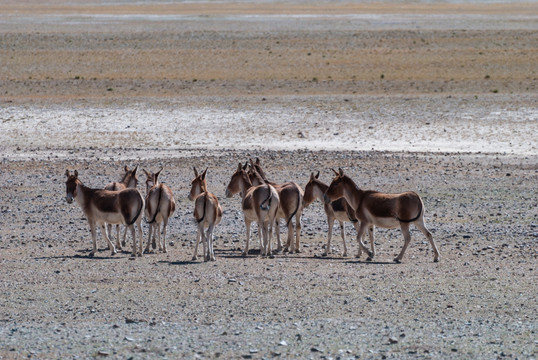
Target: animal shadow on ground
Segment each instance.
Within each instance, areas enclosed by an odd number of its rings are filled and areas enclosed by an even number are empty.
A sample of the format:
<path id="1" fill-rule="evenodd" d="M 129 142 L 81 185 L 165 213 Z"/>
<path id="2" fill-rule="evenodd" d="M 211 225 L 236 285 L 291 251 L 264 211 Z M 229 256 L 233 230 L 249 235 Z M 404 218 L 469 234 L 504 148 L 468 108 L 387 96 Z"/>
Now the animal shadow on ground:
<path id="1" fill-rule="evenodd" d="M 120 254 L 120 252 L 114 256 L 89 256 L 90 250 L 77 250 L 77 254 L 73 255 L 46 256 L 36 257 L 33 259 L 38 260 L 61 259 L 78 259 L 99 260 L 122 259 L 122 256 L 116 256 Z M 110 252 L 110 250 L 106 249 L 101 249 L 97 252 Z"/>

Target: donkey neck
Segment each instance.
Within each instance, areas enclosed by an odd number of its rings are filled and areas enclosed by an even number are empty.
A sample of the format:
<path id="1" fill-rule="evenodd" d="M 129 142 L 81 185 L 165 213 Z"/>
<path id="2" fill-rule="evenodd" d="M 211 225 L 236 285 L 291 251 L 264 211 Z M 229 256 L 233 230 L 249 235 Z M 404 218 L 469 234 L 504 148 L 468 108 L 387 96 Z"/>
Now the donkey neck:
<path id="1" fill-rule="evenodd" d="M 316 198 L 322 202 L 324 201 L 323 197 L 329 187 L 330 186 L 326 184 L 321 181 L 318 180 L 314 182 L 314 193 L 315 198 Z"/>
<path id="2" fill-rule="evenodd" d="M 349 180 L 345 185 L 344 188 L 344 197 L 348 203 L 352 206 L 353 209 L 358 209 L 361 203 L 364 196 L 364 191 L 361 190 L 350 177 Z"/>

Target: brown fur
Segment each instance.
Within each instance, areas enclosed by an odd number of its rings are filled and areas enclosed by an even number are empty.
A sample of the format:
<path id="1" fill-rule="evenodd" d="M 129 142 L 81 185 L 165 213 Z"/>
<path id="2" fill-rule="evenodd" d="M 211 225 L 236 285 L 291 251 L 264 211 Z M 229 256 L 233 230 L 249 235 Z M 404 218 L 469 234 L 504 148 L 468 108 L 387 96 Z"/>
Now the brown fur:
<path id="1" fill-rule="evenodd" d="M 280 206 L 277 215 L 277 219 L 275 223 L 278 250 L 280 251 L 282 247 L 280 237 L 279 219 L 284 219 L 286 227 L 288 228 L 288 236 L 284 251 L 296 252 L 300 252 L 301 217 L 303 209 L 303 202 L 304 193 L 301 187 L 296 182 L 288 182 L 281 184 L 277 184 L 266 179 L 265 173 L 261 166 L 260 160 L 257 157 L 255 163 L 251 158 L 250 163 L 251 167 L 248 173 L 250 179 L 253 185 L 260 185 L 266 183 L 272 185 L 276 190 L 279 196 L 280 202 Z M 293 227 L 292 220 L 294 216 L 296 220 L 295 223 L 296 230 L 295 243 L 293 241 Z"/>
<path id="2" fill-rule="evenodd" d="M 155 173 L 151 173 L 143 169 L 146 176 L 146 218 L 148 219 L 149 229 L 148 239 L 145 251 L 148 252 L 150 248 L 150 242 L 155 250 L 157 248 L 156 239 L 156 235 L 159 250 L 167 253 L 166 234 L 168 221 L 175 211 L 176 205 L 172 190 L 165 184 L 159 183 L 158 179 L 162 169 Z M 161 242 L 161 222 L 162 224 L 162 233 L 163 237 Z M 153 233 L 153 242 L 151 240 Z"/>
<path id="3" fill-rule="evenodd" d="M 418 229 L 422 231 L 432 246 L 434 253 L 434 261 L 438 261 L 440 256 L 432 236 L 424 224 L 424 208 L 423 203 L 419 195 L 414 192 L 406 192 L 398 194 L 388 194 L 375 191 L 363 191 L 354 183 L 352 179 L 345 175 L 342 169 L 339 169 L 339 173 L 335 171 L 336 176 L 327 190 L 325 194 L 325 201 L 328 202 L 344 197 L 355 210 L 356 217 L 361 221 L 361 225 L 359 229 L 359 238 L 361 238 L 366 228 L 372 225 L 385 228 L 391 228 L 400 227 L 404 236 L 404 245 L 400 253 L 394 260 L 400 262 L 409 244 L 410 240 L 409 225 L 414 224 Z M 374 255 L 372 251 L 369 258 L 371 259 Z M 360 241 L 358 246 L 364 246 Z"/>
<path id="4" fill-rule="evenodd" d="M 142 243 L 141 214 L 144 204 L 144 200 L 138 190 L 130 188 L 117 191 L 112 191 L 101 189 L 92 189 L 84 186 L 78 178 L 78 173 L 75 169 L 73 176 L 66 170 L 66 198 L 68 203 L 71 203 L 73 199 L 80 205 L 89 223 L 92 235 L 93 245 L 93 249 L 89 256 L 94 256 L 97 250 L 95 225 L 101 225 L 104 239 L 105 238 L 113 254 L 116 254 L 116 249 L 110 240 L 106 230 L 105 224 L 124 224 L 130 229 L 133 236 L 133 256 L 136 256 L 136 241 L 135 230 L 133 224 L 136 223 L 139 230 L 140 238 L 140 247 L 139 256 L 142 252 Z"/>
<path id="5" fill-rule="evenodd" d="M 204 261 L 216 261 L 214 252 L 213 239 L 213 231 L 215 226 L 219 224 L 222 218 L 223 214 L 222 208 L 216 196 L 207 190 L 207 184 L 206 179 L 207 169 L 200 175 L 194 166 L 193 168 L 195 176 L 191 183 L 191 190 L 189 194 L 189 199 L 195 201 L 194 216 L 198 230 L 194 254 L 192 259 L 196 261 L 199 241 L 202 242 L 204 257 Z"/>
<path id="6" fill-rule="evenodd" d="M 250 235 L 250 227 L 252 220 L 257 222 L 261 233 L 262 241 L 262 255 L 268 256 L 271 255 L 271 238 L 272 228 L 276 218 L 279 207 L 280 200 L 277 192 L 273 186 L 268 184 L 253 186 L 245 169 L 240 163 L 232 177 L 226 189 L 226 196 L 230 197 L 235 194 L 240 193 L 242 197 L 242 208 L 245 216 L 246 234 L 246 245 L 242 255 L 248 255 Z"/>
<path id="7" fill-rule="evenodd" d="M 138 165 L 132 170 L 127 166 L 123 167 L 125 172 L 120 182 L 114 182 L 107 184 L 104 188 L 105 190 L 116 191 L 122 190 L 128 188 L 137 188 L 138 183 L 138 179 L 137 175 Z M 116 225 L 116 231 L 117 235 L 116 242 L 116 248 L 121 250 L 122 246 L 125 246 L 125 240 L 127 232 L 127 228 L 125 230 L 122 242 L 120 244 L 120 225 Z M 109 234 L 110 234 L 112 226 L 109 224 L 107 225 Z"/>
<path id="8" fill-rule="evenodd" d="M 328 255 L 331 251 L 331 246 L 332 230 L 334 225 L 334 221 L 338 220 L 341 229 L 341 233 L 344 249 L 343 257 L 347 256 L 347 247 L 345 237 L 345 232 L 344 225 L 347 221 L 351 222 L 357 231 L 358 235 L 359 223 L 355 215 L 355 212 L 349 204 L 343 197 L 329 203 L 323 201 L 323 197 L 326 191 L 330 187 L 319 179 L 319 171 L 317 175 L 311 174 L 309 181 L 305 187 L 305 197 L 304 195 L 305 208 L 317 199 L 323 202 L 328 222 L 328 238 L 326 248 L 323 255 Z M 374 251 L 373 236 L 373 226 L 368 229 L 370 236 L 372 252 Z M 362 252 L 362 247 L 359 245 L 359 251 L 357 256 L 360 257 Z M 359 238 L 357 241 L 361 241 Z"/>

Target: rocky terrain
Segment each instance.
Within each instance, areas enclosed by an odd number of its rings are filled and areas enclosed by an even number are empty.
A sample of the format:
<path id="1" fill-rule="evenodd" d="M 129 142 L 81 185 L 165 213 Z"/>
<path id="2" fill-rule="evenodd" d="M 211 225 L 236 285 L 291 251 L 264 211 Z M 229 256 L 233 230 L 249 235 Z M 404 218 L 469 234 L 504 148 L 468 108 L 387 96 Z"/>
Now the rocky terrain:
<path id="1" fill-rule="evenodd" d="M 113 358 L 323 358 L 532 359 L 537 357 L 537 264 L 538 208 L 536 185 L 538 181 L 536 62 L 538 47 L 537 8 L 533 3 L 422 3 L 338 4 L 294 2 L 275 9 L 270 2 L 222 3 L 212 8 L 194 3 L 61 2 L 23 3 L 7 1 L 0 4 L 0 182 L 0 359 Z M 251 254 L 241 257 L 246 232 L 238 198 L 226 198 L 223 192 L 237 164 L 259 156 L 270 178 L 277 182 L 292 180 L 304 186 L 314 170 L 329 183 L 333 168 L 341 167 L 363 188 L 386 192 L 417 191 L 424 200 L 426 222 L 441 252 L 441 261 L 434 264 L 432 248 L 420 232 L 413 228 L 411 243 L 401 264 L 391 262 L 404 243 L 400 230 L 376 229 L 376 257 L 371 262 L 353 257 L 358 249 L 352 225 L 345 224 L 350 256 L 343 258 L 338 225 L 332 238 L 333 254 L 323 257 L 328 224 L 319 201 L 304 210 L 300 254 L 276 254 L 275 259 L 260 258 L 256 239 Z M 99 234 L 97 256 L 90 259 L 91 239 L 87 222 L 77 205 L 65 203 L 65 169 L 77 169 L 82 182 L 96 188 L 121 178 L 123 166 L 138 166 L 150 170 L 164 169 L 160 179 L 174 190 L 178 207 L 168 227 L 169 253 L 154 252 L 133 259 L 127 251 L 111 256 Z M 192 261 L 196 228 L 192 218 L 193 205 L 187 198 L 194 167 L 208 170 L 208 186 L 221 200 L 225 216 L 215 231 L 217 262 Z"/>

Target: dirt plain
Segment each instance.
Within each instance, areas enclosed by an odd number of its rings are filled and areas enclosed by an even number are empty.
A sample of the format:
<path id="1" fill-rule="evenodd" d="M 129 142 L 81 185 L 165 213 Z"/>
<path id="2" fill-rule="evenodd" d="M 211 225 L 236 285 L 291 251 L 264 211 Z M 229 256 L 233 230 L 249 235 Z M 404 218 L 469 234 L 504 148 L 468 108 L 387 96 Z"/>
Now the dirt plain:
<path id="1" fill-rule="evenodd" d="M 2 154 L 0 200 L 0 359 L 40 358 L 316 358 L 534 359 L 537 355 L 537 275 L 538 200 L 537 102 L 538 8 L 535 3 L 406 3 L 258 2 L 180 3 L 56 1 L 25 3 L 5 1 L 0 4 L 0 144 Z M 255 251 L 247 257 L 240 257 L 245 238 L 239 198 L 224 198 L 224 188 L 238 163 L 259 156 L 274 182 L 293 180 L 304 186 L 311 172 L 320 170 L 322 180 L 331 181 L 330 168 L 343 167 L 361 187 L 388 192 L 415 190 L 424 198 L 427 223 L 440 250 L 441 261 L 434 264 L 431 248 L 420 232 L 412 230 L 413 239 L 401 265 L 391 261 L 404 243 L 399 230 L 376 229 L 376 258 L 370 262 L 350 256 L 344 259 L 337 225 L 333 239 L 333 255 L 322 257 L 328 227 L 321 203 L 313 203 L 303 214 L 301 253 L 262 258 Z M 179 205 L 169 227 L 169 251 L 132 259 L 126 251 L 111 257 L 100 237 L 97 257 L 87 257 L 91 247 L 88 225 L 77 205 L 65 203 L 64 170 L 77 168 L 85 184 L 97 188 L 119 178 L 124 165 L 152 169 L 164 167 L 162 178 L 174 191 Z M 193 167 L 208 168 L 209 188 L 220 197 L 224 210 L 223 222 L 216 228 L 216 262 L 191 261 L 195 236 L 191 204 L 187 198 Z M 358 251 L 351 225 L 346 226 L 352 256 Z M 375 147 L 363 138 L 376 139 Z M 171 138 L 162 134 L 174 128 Z"/>

